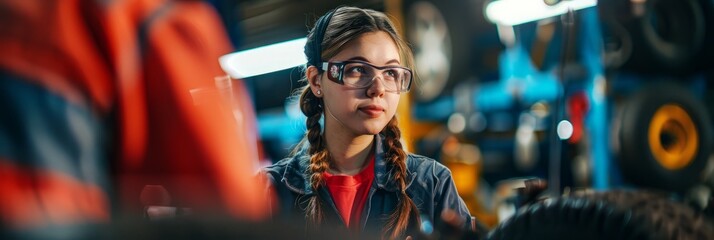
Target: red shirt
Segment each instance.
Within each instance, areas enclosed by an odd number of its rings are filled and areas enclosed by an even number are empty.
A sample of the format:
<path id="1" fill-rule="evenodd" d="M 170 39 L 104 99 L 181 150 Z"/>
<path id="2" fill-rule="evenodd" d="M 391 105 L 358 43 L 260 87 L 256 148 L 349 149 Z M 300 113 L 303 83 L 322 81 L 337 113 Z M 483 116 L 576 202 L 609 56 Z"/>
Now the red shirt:
<path id="1" fill-rule="evenodd" d="M 368 165 L 359 173 L 353 176 L 335 175 L 325 172 L 324 175 L 327 187 L 338 211 L 348 228 L 358 230 L 361 216 L 374 176 L 374 156 L 372 155 L 368 160 Z"/>

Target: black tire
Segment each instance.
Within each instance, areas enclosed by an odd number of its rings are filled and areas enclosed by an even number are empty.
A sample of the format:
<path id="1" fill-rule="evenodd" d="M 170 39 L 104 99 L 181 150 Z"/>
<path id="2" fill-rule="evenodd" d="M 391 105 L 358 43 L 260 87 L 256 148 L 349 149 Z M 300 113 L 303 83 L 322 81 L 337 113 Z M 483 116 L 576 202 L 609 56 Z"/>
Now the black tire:
<path id="1" fill-rule="evenodd" d="M 633 42 L 630 33 L 624 28 L 620 22 L 610 19 L 604 19 L 603 24 L 603 36 L 605 52 L 604 50 L 603 60 L 607 69 L 618 69 L 624 66 L 630 59 L 632 55 Z"/>
<path id="2" fill-rule="evenodd" d="M 714 42 L 714 1 L 710 0 L 700 0 L 699 2 L 702 8 L 704 14 L 706 26 L 706 31 L 703 49 L 695 60 L 695 64 L 696 70 L 700 70 L 711 71 L 714 67 L 714 63 L 710 59 L 714 57 L 714 44 L 709 44 Z"/>
<path id="3" fill-rule="evenodd" d="M 455 82 L 467 79 L 472 76 L 472 36 L 475 31 L 474 23 L 477 15 L 475 6 L 470 1 L 448 0 L 409 0 L 404 2 L 403 7 L 406 39 L 413 49 L 417 67 L 419 80 L 416 86 L 417 91 L 413 93 L 414 100 L 421 102 L 427 102 L 436 98 L 451 90 Z"/>
<path id="4" fill-rule="evenodd" d="M 619 163 L 623 176 L 628 180 L 641 186 L 661 189 L 678 192 L 683 192 L 700 181 L 709 157 L 712 140 L 712 133 L 711 122 L 704 105 L 692 95 L 693 93 L 672 83 L 657 83 L 648 86 L 633 96 L 624 107 L 619 135 L 620 145 Z M 662 111 L 673 107 L 682 110 L 677 114 L 661 115 Z M 672 118 L 661 124 L 654 120 L 663 116 Z M 660 131 L 651 132 L 661 126 Z M 687 116 L 691 121 L 686 123 Z"/>
<path id="5" fill-rule="evenodd" d="M 617 17 L 619 23 L 627 29 L 627 34 L 621 35 L 631 39 L 632 51 L 631 56 L 622 67 L 638 71 L 680 74 L 687 74 L 703 65 L 702 61 L 696 61 L 701 58 L 709 25 L 702 5 L 698 0 L 647 0 L 644 6 L 644 13 L 641 17 L 633 14 L 634 5 L 629 5 L 629 1 L 620 1 L 609 5 L 610 13 L 626 14 Z M 611 9 L 615 7 L 620 9 Z"/>
<path id="6" fill-rule="evenodd" d="M 581 194 L 535 203 L 523 208 L 515 215 L 490 232 L 487 239 L 497 240 L 516 239 L 690 239 L 714 239 L 714 231 L 711 222 L 702 215 L 685 205 L 675 202 L 655 193 L 645 192 L 614 191 L 610 192 Z"/>

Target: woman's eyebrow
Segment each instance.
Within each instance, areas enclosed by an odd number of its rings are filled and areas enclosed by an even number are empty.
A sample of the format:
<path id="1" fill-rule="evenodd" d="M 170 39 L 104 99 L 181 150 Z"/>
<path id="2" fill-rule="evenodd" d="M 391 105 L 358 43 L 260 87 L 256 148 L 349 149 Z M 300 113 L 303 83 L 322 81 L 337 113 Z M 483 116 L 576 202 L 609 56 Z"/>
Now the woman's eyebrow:
<path id="1" fill-rule="evenodd" d="M 367 62 L 372 63 L 369 61 L 365 58 L 361 56 L 356 56 L 348 59 L 346 60 L 358 60 Z M 388 61 L 384 64 L 387 65 L 392 64 L 397 63 L 395 64 L 400 64 L 399 60 L 395 59 L 392 59 Z"/>
<path id="2" fill-rule="evenodd" d="M 354 56 L 356 57 L 352 57 L 346 60 L 349 60 L 347 61 L 352 60 L 357 60 L 366 62 L 370 62 L 367 59 L 361 56 Z"/>
<path id="3" fill-rule="evenodd" d="M 400 62 L 396 59 L 392 59 L 386 62 L 387 66 L 389 64 L 397 63 L 395 64 L 400 64 Z"/>

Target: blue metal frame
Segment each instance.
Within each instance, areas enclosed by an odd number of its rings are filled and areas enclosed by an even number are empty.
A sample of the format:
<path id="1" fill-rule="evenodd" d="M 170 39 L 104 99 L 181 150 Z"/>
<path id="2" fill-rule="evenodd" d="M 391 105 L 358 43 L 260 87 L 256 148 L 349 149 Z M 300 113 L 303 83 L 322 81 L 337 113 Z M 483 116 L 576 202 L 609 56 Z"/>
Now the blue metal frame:
<path id="1" fill-rule="evenodd" d="M 593 166 L 593 188 L 598 189 L 605 189 L 610 187 L 609 177 L 610 167 L 610 158 L 608 149 L 609 143 L 609 131 L 607 125 L 608 104 L 605 91 L 607 82 L 605 77 L 604 66 L 602 57 L 603 49 L 602 32 L 596 6 L 588 9 L 584 9 L 580 11 L 581 21 L 580 35 L 582 40 L 580 48 L 582 58 L 582 62 L 588 71 L 586 90 L 590 104 L 590 110 L 586 118 L 586 124 L 591 147 L 590 156 Z"/>
<path id="2" fill-rule="evenodd" d="M 522 111 L 522 106 L 529 106 L 537 102 L 542 101 L 553 103 L 567 97 L 572 90 L 585 92 L 588 98 L 590 107 L 585 118 L 585 129 L 590 147 L 589 158 L 592 162 L 592 187 L 596 189 L 608 189 L 613 183 L 611 174 L 618 171 L 615 166 L 610 164 L 612 157 L 609 150 L 608 101 L 605 90 L 607 83 L 602 55 L 604 51 L 598 8 L 597 6 L 576 11 L 579 21 L 577 36 L 579 40 L 576 47 L 580 57 L 579 61 L 586 70 L 587 74 L 581 82 L 576 84 L 564 83 L 559 80 L 554 69 L 539 70 L 533 63 L 525 46 L 527 31 L 534 27 L 533 23 L 514 26 L 516 38 L 512 46 L 508 46 L 500 55 L 499 62 L 500 79 L 496 81 L 482 82 L 475 86 L 473 90 L 473 110 L 486 114 L 511 111 L 515 109 Z M 430 121 L 443 121 L 456 111 L 456 100 L 454 96 L 445 96 L 429 103 L 415 104 L 414 115 L 415 119 Z M 486 146 L 489 139 L 482 139 L 479 145 Z M 555 129 L 548 129 L 549 134 L 555 134 Z M 561 154 L 560 148 L 555 148 L 556 154 Z M 555 118 L 562 118 L 562 114 L 555 114 Z M 559 68 L 561 63 L 554 66 Z M 615 182 L 621 182 L 615 178 Z"/>

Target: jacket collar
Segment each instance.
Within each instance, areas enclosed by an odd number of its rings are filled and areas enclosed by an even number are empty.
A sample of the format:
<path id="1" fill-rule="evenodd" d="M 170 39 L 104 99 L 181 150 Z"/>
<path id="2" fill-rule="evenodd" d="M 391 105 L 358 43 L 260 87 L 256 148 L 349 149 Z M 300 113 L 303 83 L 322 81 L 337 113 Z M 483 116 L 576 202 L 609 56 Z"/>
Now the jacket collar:
<path id="1" fill-rule="evenodd" d="M 310 183 L 310 178 L 309 167 L 310 157 L 307 153 L 307 148 L 304 148 L 294 156 L 292 161 L 287 166 L 282 179 L 286 184 L 288 188 L 295 192 L 305 195 L 310 195 L 314 193 Z M 393 192 L 398 190 L 398 186 L 396 185 L 395 181 L 391 181 L 393 174 L 389 174 L 393 168 L 387 164 L 384 157 L 385 154 L 382 142 L 384 137 L 381 135 L 376 135 L 374 147 L 375 147 L 375 183 L 378 188 Z M 412 183 L 416 176 L 416 174 L 412 172 L 407 167 L 407 187 Z"/>

